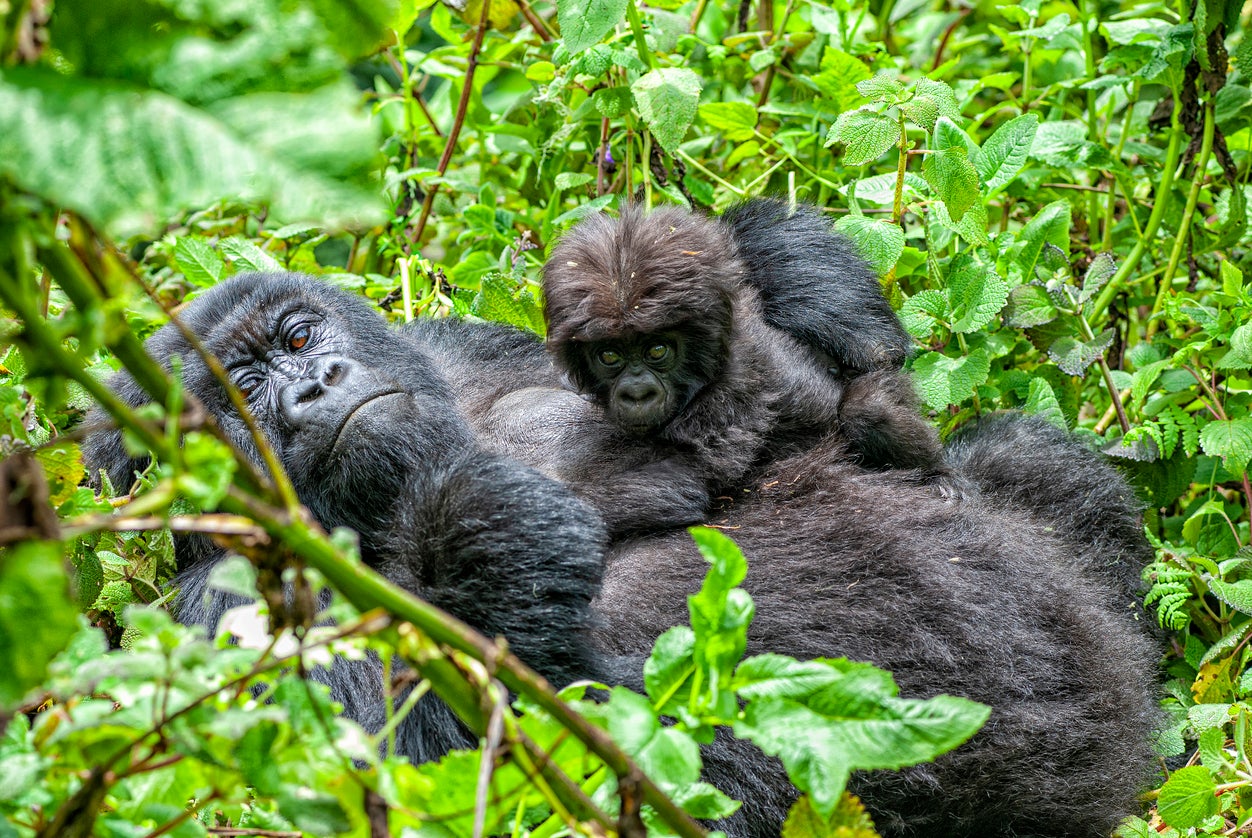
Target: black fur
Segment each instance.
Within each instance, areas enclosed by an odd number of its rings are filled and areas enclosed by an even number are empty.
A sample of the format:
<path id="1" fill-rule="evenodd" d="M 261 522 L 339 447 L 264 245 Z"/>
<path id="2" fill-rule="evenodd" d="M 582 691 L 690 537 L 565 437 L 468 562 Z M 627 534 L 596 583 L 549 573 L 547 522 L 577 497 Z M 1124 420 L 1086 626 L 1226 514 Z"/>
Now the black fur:
<path id="1" fill-rule="evenodd" d="M 746 585 L 758 603 L 749 652 L 776 651 L 802 658 L 839 655 L 873 662 L 894 672 L 906 697 L 926 697 L 945 691 L 991 704 L 993 718 L 972 742 L 926 766 L 856 776 L 852 783 L 887 836 L 1102 836 L 1128 811 L 1154 767 L 1148 741 L 1154 720 L 1153 649 L 1129 613 L 1110 606 L 1109 582 L 1075 570 L 1075 544 L 1097 555 L 1099 535 L 1086 529 L 1135 516 L 1124 495 L 1100 496 L 1087 519 L 1055 519 L 1051 501 L 1032 506 L 1016 498 L 1011 478 L 1000 500 L 990 467 L 970 466 L 970 480 L 989 487 L 956 497 L 906 471 L 864 470 L 838 433 L 794 457 L 763 466 L 749 493 L 721 505 L 718 523 L 732 528 L 752 567 Z M 511 647 L 556 682 L 613 672 L 638 687 L 642 662 L 659 632 L 686 619 L 686 595 L 697 588 L 706 566 L 683 531 L 617 541 L 603 566 L 595 514 L 550 482 L 477 446 L 452 403 L 454 393 L 422 346 L 440 345 L 442 368 L 469 370 L 492 360 L 481 351 L 495 339 L 478 327 L 443 325 L 392 332 L 358 300 L 302 277 L 249 275 L 220 286 L 190 306 L 183 316 L 229 364 L 241 345 L 259 344 L 273 376 L 320 369 L 303 387 L 339 387 L 324 365 L 296 363 L 282 347 L 282 332 L 265 324 L 293 307 L 318 311 L 335 353 L 369 369 L 370 392 L 397 387 L 339 437 L 337 423 L 302 420 L 280 379 L 270 402 L 253 402 L 305 501 L 326 525 L 349 523 L 360 529 L 364 558 L 386 575 L 488 632 L 508 635 Z M 725 826 L 731 836 L 776 836 L 793 794 L 779 765 L 747 744 L 722 735 L 704 751 L 707 778 L 746 804 Z M 481 397 L 479 422 L 511 400 L 548 422 L 575 421 L 554 435 L 572 443 L 586 430 L 585 446 L 561 449 L 569 469 L 588 456 L 589 468 L 612 467 L 617 452 L 583 400 L 540 386 L 548 373 L 523 346 L 513 393 L 493 380 L 464 384 L 460 399 L 496 387 L 497 402 Z M 425 699 L 400 733 L 402 752 L 426 760 L 468 739 L 444 705 Z M 363 725 L 377 730 L 383 710 L 376 662 L 339 663 L 329 675 L 333 693 Z M 185 357 L 187 384 L 243 448 L 248 446 L 220 393 L 168 326 L 148 343 L 156 355 Z M 205 588 L 210 561 L 181 547 L 182 618 L 210 624 L 230 602 Z M 116 435 L 97 434 L 87 442 L 88 463 L 107 466 L 117 484 L 138 464 L 123 453 Z M 995 453 L 1001 432 L 990 429 L 985 446 L 974 433 L 964 451 Z M 1104 473 L 1089 468 L 1074 476 L 1072 491 L 1089 492 Z M 134 384 L 122 378 L 117 385 L 132 404 L 144 401 Z M 962 469 L 978 458 L 957 454 Z M 480 345 L 460 338 L 483 334 Z"/>
<path id="2" fill-rule="evenodd" d="M 904 471 L 870 472 L 855 466 L 837 438 L 826 445 L 768 469 L 746 501 L 728 505 L 718 525 L 729 527 L 750 562 L 746 587 L 757 602 L 748 653 L 775 651 L 803 658 L 838 655 L 871 662 L 893 671 L 904 696 L 962 695 L 991 705 L 992 719 L 970 743 L 926 766 L 854 776 L 850 789 L 862 798 L 884 837 L 1107 836 L 1119 818 L 1136 810 L 1135 794 L 1147 785 L 1155 768 L 1149 738 L 1158 717 L 1154 685 L 1155 649 L 1131 614 L 1109 605 L 1108 584 L 1074 573 L 1071 544 L 1021 510 L 984 495 L 955 500 L 934 485 L 917 485 Z M 611 550 L 598 610 L 608 622 L 600 636 L 614 654 L 641 654 L 661 630 L 686 618 L 686 596 L 697 589 L 705 565 L 684 533 L 620 543 Z M 732 836 L 775 836 L 792 795 L 779 765 L 743 743 L 721 738 L 705 750 L 707 778 L 746 804 L 725 826 Z"/>
<path id="3" fill-rule="evenodd" d="M 603 558 L 603 531 L 596 516 L 559 484 L 478 446 L 456 407 L 450 387 L 416 345 L 396 334 L 362 299 L 299 275 L 242 274 L 216 287 L 189 305 L 180 317 L 250 393 L 249 406 L 293 482 L 299 496 L 324 527 L 350 526 L 360 534 L 363 560 L 397 584 L 454 613 L 488 635 L 506 634 L 514 653 L 559 685 L 597 673 L 589 639 L 593 618 L 588 604 L 598 588 Z M 148 339 L 147 350 L 166 364 L 180 356 L 186 390 L 200 400 L 236 445 L 260 462 L 254 447 L 222 388 L 172 324 Z M 178 541 L 177 616 L 186 623 L 214 627 L 224 611 L 239 601 L 208 589 L 208 576 L 222 551 L 197 537 Z M 383 722 L 382 668 L 376 660 L 338 662 L 328 677 L 333 698 L 369 730 L 377 730 Z M 427 760 L 474 741 L 440 701 L 424 698 L 398 732 L 403 752 Z M 90 435 L 83 451 L 89 470 L 106 469 L 114 485 L 126 486 L 144 461 L 127 456 L 115 431 Z M 133 406 L 148 400 L 133 380 L 122 374 L 111 385 Z"/>

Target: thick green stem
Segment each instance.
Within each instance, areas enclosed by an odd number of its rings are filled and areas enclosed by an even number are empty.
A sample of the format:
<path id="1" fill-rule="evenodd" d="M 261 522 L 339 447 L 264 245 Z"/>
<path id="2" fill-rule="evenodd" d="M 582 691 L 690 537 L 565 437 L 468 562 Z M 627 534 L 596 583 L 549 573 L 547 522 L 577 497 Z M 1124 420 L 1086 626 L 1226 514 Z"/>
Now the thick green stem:
<path id="1" fill-rule="evenodd" d="M 1146 226 L 1131 252 L 1122 263 L 1115 274 L 1092 304 L 1089 315 L 1094 320 L 1106 310 L 1115 295 L 1120 292 L 1146 252 L 1151 245 L 1168 206 L 1181 150 L 1183 133 L 1180 123 L 1180 103 L 1175 96 L 1175 104 L 1171 119 L 1170 137 L 1160 181 L 1155 192 L 1155 202 Z M 1127 193 L 1128 201 L 1132 193 Z"/>
<path id="2" fill-rule="evenodd" d="M 1210 101 L 1205 104 L 1202 144 L 1184 211 L 1177 233 L 1166 270 L 1160 281 L 1158 293 L 1151 312 L 1152 318 L 1147 325 L 1145 339 L 1150 340 L 1159 328 L 1160 321 L 1157 317 L 1171 288 L 1173 279 L 1178 266 L 1185 243 L 1190 240 L 1190 226 L 1195 213 L 1199 195 L 1205 179 L 1205 173 L 1212 149 L 1215 129 L 1214 104 Z"/>

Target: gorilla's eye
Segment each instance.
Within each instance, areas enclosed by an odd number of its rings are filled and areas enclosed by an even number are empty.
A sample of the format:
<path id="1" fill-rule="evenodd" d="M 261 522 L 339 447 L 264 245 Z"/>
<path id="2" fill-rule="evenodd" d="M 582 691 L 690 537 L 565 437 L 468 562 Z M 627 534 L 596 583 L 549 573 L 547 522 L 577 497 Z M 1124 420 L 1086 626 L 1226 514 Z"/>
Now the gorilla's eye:
<path id="1" fill-rule="evenodd" d="M 257 376 L 248 376 L 234 381 L 235 385 L 245 399 L 249 399 L 261 384 L 261 378 Z"/>
<path id="2" fill-rule="evenodd" d="M 293 350 L 299 350 L 305 347 L 310 337 L 310 329 L 306 326 L 301 326 L 292 332 L 287 341 L 289 348 Z"/>
<path id="3" fill-rule="evenodd" d="M 646 355 L 647 359 L 653 361 L 660 361 L 668 357 L 671 348 L 665 344 L 657 344 L 652 346 L 647 350 Z"/>
<path id="4" fill-rule="evenodd" d="M 622 361 L 622 356 L 617 352 L 613 350 L 603 350 L 598 353 L 598 359 L 600 363 L 606 366 L 611 367 L 619 365 Z"/>

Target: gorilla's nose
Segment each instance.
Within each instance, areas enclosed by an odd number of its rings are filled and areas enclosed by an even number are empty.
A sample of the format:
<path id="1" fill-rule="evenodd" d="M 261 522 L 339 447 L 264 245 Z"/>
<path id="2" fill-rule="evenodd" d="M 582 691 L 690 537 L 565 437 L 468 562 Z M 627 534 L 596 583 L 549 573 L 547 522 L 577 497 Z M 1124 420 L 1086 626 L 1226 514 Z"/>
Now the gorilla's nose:
<path id="1" fill-rule="evenodd" d="M 653 380 L 641 379 L 622 383 L 618 391 L 618 395 L 624 402 L 632 407 L 642 407 L 662 397 L 661 389 Z"/>
<path id="2" fill-rule="evenodd" d="M 302 376 L 284 387 L 280 396 L 280 407 L 283 417 L 292 426 L 298 428 L 312 421 L 317 421 L 325 415 L 343 411 L 352 400 L 354 362 L 342 357 L 323 357 L 312 360 Z"/>

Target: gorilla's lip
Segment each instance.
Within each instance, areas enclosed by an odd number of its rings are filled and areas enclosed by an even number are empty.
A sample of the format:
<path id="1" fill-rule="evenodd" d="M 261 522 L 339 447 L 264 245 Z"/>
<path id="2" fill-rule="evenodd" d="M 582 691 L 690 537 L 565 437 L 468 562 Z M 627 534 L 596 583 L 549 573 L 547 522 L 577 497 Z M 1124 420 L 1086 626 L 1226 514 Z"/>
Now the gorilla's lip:
<path id="1" fill-rule="evenodd" d="M 373 403 L 390 396 L 402 396 L 407 394 L 401 390 L 388 390 L 368 396 L 349 411 L 336 431 L 332 451 L 338 447 L 342 439 L 344 432 L 362 410 Z"/>

